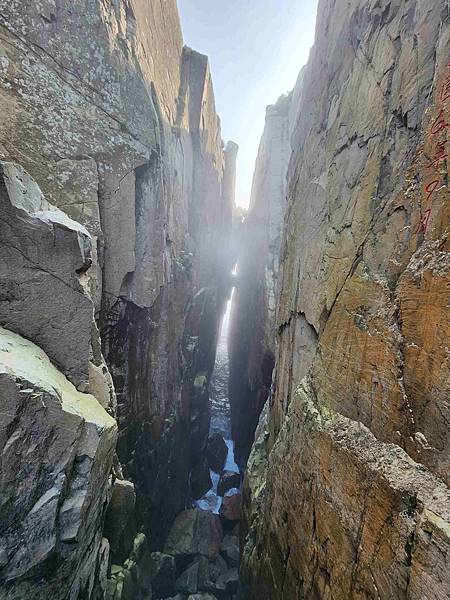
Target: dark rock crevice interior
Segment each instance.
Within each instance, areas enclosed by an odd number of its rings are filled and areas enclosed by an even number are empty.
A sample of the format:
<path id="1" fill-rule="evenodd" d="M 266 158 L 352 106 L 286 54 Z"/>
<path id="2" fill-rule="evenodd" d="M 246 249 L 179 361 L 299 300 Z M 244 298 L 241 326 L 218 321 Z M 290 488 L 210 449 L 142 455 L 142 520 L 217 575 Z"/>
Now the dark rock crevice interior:
<path id="1" fill-rule="evenodd" d="M 247 212 L 234 204 L 238 144 L 223 142 L 208 58 L 184 45 L 176 0 L 0 0 L 0 600 L 450 600 L 450 455 L 449 246 L 450 18 L 448 0 L 319 0 L 315 43 L 292 91 L 267 108 Z"/>

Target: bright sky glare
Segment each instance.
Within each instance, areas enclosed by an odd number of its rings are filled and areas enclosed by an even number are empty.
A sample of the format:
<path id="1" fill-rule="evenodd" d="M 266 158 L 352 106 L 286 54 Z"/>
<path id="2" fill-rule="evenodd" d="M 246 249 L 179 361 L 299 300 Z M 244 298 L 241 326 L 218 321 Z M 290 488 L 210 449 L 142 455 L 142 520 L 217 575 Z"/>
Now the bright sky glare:
<path id="1" fill-rule="evenodd" d="M 209 56 L 215 92 L 216 106 L 222 122 L 222 137 L 226 141 L 231 139 L 239 144 L 236 201 L 238 205 L 245 207 L 249 204 L 254 165 L 264 124 L 266 106 L 275 102 L 281 94 L 293 88 L 300 69 L 306 63 L 310 48 L 313 43 L 317 0 L 178 0 L 185 43 L 195 49 Z"/>

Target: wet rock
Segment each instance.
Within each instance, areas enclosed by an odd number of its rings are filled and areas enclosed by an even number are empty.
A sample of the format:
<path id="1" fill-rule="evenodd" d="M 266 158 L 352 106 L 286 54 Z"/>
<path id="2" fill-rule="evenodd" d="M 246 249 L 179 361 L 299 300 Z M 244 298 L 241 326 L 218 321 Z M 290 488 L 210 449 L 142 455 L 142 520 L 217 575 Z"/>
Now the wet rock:
<path id="1" fill-rule="evenodd" d="M 113 485 L 112 494 L 106 516 L 104 533 L 109 541 L 112 552 L 118 554 L 121 549 L 123 535 L 135 507 L 136 496 L 133 483 L 129 481 L 125 480 L 116 479 Z M 124 542 L 127 547 L 122 550 L 126 553 L 131 549 L 132 540 Z"/>
<path id="2" fill-rule="evenodd" d="M 174 523 L 169 533 L 164 549 L 165 553 L 182 558 L 193 558 L 198 555 L 202 555 L 212 558 L 216 557 L 220 551 L 220 546 L 222 539 L 222 529 L 219 517 L 209 512 L 196 509 L 190 509 L 179 514 Z"/>
<path id="3" fill-rule="evenodd" d="M 231 528 L 240 520 L 241 516 L 241 505 L 242 497 L 240 492 L 227 496 L 226 495 L 223 499 L 219 514 L 224 524 L 227 528 Z"/>
<path id="4" fill-rule="evenodd" d="M 217 492 L 219 496 L 223 496 L 230 490 L 234 488 L 239 488 L 241 481 L 241 477 L 240 473 L 229 471 L 224 471 L 221 476 L 218 485 Z"/>
<path id="5" fill-rule="evenodd" d="M 221 473 L 223 470 L 225 465 L 228 452 L 228 448 L 223 438 L 220 434 L 216 433 L 209 438 L 207 444 L 206 453 L 206 457 L 209 465 L 211 469 L 217 473 Z"/>
<path id="6" fill-rule="evenodd" d="M 195 562 L 186 569 L 178 578 L 175 583 L 175 590 L 180 593 L 185 594 L 191 594 L 197 592 L 198 588 L 198 580 L 199 566 L 198 562 Z"/>
<path id="7" fill-rule="evenodd" d="M 192 497 L 195 501 L 199 499 L 210 490 L 213 486 L 211 478 L 210 470 L 206 460 L 204 460 L 195 465 L 191 472 L 190 479 L 190 485 Z"/>
<path id="8" fill-rule="evenodd" d="M 234 535 L 225 535 L 221 545 L 220 551 L 229 566 L 236 567 L 239 565 L 240 550 L 239 547 L 239 538 Z"/>
<path id="9" fill-rule="evenodd" d="M 217 600 L 217 597 L 211 594 L 207 593 L 201 593 L 197 594 L 189 595 L 188 600 Z"/>
<path id="10" fill-rule="evenodd" d="M 157 552 L 150 553 L 149 570 L 150 578 L 154 592 L 161 597 L 164 597 L 174 592 L 174 586 L 176 571 L 176 567 L 175 560 L 173 556 Z"/>

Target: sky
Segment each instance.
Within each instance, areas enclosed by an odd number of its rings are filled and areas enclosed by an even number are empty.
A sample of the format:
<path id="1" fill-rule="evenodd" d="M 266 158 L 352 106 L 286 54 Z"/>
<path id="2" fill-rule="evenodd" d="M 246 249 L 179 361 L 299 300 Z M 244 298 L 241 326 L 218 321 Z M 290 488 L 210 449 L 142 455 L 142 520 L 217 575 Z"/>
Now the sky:
<path id="1" fill-rule="evenodd" d="M 317 0 L 178 0 L 184 38 L 186 44 L 209 57 L 214 87 L 217 111 L 221 119 L 223 140 L 234 140 L 240 147 L 237 167 L 236 202 L 239 206 L 248 207 L 255 161 L 264 125 L 266 106 L 275 102 L 281 94 L 286 93 L 294 87 L 300 69 L 307 61 L 310 48 L 313 43 Z"/>

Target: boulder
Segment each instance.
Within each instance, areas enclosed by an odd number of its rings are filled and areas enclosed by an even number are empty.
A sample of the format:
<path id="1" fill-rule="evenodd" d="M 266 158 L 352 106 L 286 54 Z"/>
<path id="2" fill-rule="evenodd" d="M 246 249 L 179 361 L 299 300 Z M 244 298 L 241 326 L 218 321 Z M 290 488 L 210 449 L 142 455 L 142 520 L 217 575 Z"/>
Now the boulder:
<path id="1" fill-rule="evenodd" d="M 241 506 L 242 498 L 241 493 L 236 493 L 229 496 L 225 496 L 223 499 L 219 514 L 221 519 L 229 526 L 234 526 L 235 523 L 240 520 L 241 512 Z"/>
<path id="2" fill-rule="evenodd" d="M 169 555 L 157 552 L 152 552 L 150 556 L 149 572 L 153 590 L 155 594 L 160 595 L 157 597 L 166 597 L 174 592 L 174 586 L 176 571 L 176 566 L 174 557 Z"/>
<path id="3" fill-rule="evenodd" d="M 220 576 L 217 582 L 219 586 L 224 586 L 227 593 L 232 594 L 236 593 L 238 589 L 239 581 L 239 573 L 237 568 L 232 568 L 225 573 Z"/>
<path id="4" fill-rule="evenodd" d="M 219 595 L 219 596 L 226 592 L 226 585 L 223 583 L 219 583 L 220 577 L 226 573 L 228 569 L 227 563 L 220 555 L 213 559 L 208 559 L 205 557 L 201 557 L 198 562 L 199 566 L 198 575 L 198 590 L 204 592 L 210 592 Z"/>
<path id="5" fill-rule="evenodd" d="M 0 566 L 0 579 L 9 581 L 11 592 L 10 597 L 27 597 L 34 584 L 26 578 L 47 568 L 49 555 L 59 568 L 54 580 L 60 590 L 58 597 L 76 597 L 80 589 L 90 585 L 95 572 L 101 545 L 104 508 L 107 499 L 109 475 L 114 455 L 117 433 L 116 422 L 105 411 L 93 396 L 79 392 L 51 362 L 44 352 L 33 343 L 0 326 L 0 453 L 2 457 L 0 493 L 1 501 Z M 41 597 L 48 597 L 44 583 L 41 588 Z"/>
<path id="6" fill-rule="evenodd" d="M 208 593 L 201 593 L 197 594 L 189 595 L 188 600 L 217 600 L 216 596 L 214 596 Z"/>
<path id="7" fill-rule="evenodd" d="M 93 302 L 83 287 L 81 274 L 88 270 L 92 261 L 91 237 L 84 227 L 47 202 L 37 184 L 19 164 L 0 162 L 0 259 L 0 324 L 37 344 L 65 376 L 81 391 L 87 391 L 89 382 L 89 358 L 93 317 Z"/>
<path id="8" fill-rule="evenodd" d="M 198 589 L 198 580 L 199 566 L 198 562 L 195 562 L 186 569 L 178 578 L 175 583 L 175 590 L 179 593 L 185 594 L 189 594 L 196 593 Z"/>
<path id="9" fill-rule="evenodd" d="M 231 471 L 224 471 L 221 476 L 219 481 L 217 493 L 220 496 L 224 496 L 230 490 L 234 488 L 239 488 L 241 481 L 241 477 L 240 473 L 235 472 Z"/>
<path id="10" fill-rule="evenodd" d="M 152 588 L 151 573 L 151 556 L 149 553 L 146 535 L 142 532 L 137 534 L 133 541 L 133 547 L 130 558 L 135 564 L 134 573 L 136 580 L 136 584 L 140 591 L 141 595 L 145 598 L 151 597 Z M 126 561 L 124 566 L 126 566 L 128 561 Z"/>
<path id="11" fill-rule="evenodd" d="M 231 535 L 225 535 L 221 545 L 220 551 L 229 566 L 233 567 L 237 567 L 239 564 L 240 551 L 239 548 L 239 540 L 237 536 Z"/>
<path id="12" fill-rule="evenodd" d="M 219 433 L 214 434 L 208 439 L 206 451 L 206 457 L 209 465 L 211 469 L 217 473 L 221 473 L 223 471 L 226 461 L 228 452 L 228 448 L 223 438 Z"/>
<path id="13" fill-rule="evenodd" d="M 133 483 L 129 481 L 125 480 L 116 479 L 113 486 L 111 499 L 107 510 L 104 533 L 110 544 L 112 553 L 118 553 L 120 549 L 124 532 L 135 506 L 136 496 Z M 130 539 L 130 544 L 126 545 L 131 545 L 132 541 Z"/>
<path id="14" fill-rule="evenodd" d="M 202 460 L 194 466 L 191 472 L 190 479 L 190 486 L 192 498 L 195 500 L 199 499 L 210 490 L 214 486 L 211 479 L 210 470 L 208 464 L 206 460 Z"/>
<path id="15" fill-rule="evenodd" d="M 210 512 L 204 511 L 197 509 L 190 509 L 179 514 L 174 523 L 169 533 L 164 549 L 165 553 L 170 554 L 176 557 L 189 559 L 201 555 L 213 558 L 219 555 L 222 538 L 222 529 L 219 517 Z"/>

